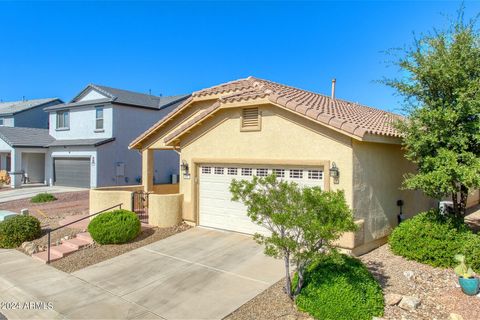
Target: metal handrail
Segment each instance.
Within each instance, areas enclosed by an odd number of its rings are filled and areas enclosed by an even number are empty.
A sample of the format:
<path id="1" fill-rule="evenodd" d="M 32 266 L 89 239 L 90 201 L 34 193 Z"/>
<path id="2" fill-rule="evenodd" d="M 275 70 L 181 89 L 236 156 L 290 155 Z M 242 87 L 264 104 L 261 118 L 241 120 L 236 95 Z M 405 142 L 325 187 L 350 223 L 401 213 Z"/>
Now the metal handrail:
<path id="1" fill-rule="evenodd" d="M 48 238 L 47 243 L 48 241 L 47 254 L 47 264 L 51 263 L 50 262 L 50 258 L 51 236 L 51 232 L 53 232 L 78 222 L 86 219 L 104 212 L 108 211 L 117 207 L 121 210 L 122 208 L 123 203 L 121 203 L 114 206 L 107 208 L 95 213 L 89 215 L 69 223 L 58 227 L 53 229 L 48 228 Z"/>

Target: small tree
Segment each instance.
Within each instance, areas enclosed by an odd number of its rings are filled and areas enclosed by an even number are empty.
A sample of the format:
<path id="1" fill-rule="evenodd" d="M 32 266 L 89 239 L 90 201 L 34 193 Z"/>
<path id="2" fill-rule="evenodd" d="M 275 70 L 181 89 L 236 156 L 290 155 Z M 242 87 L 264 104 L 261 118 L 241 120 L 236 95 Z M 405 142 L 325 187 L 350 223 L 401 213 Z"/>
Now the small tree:
<path id="1" fill-rule="evenodd" d="M 247 215 L 257 224 L 266 228 L 272 234 L 268 235 L 255 234 L 255 240 L 260 244 L 265 245 L 265 254 L 277 258 L 284 259 L 286 276 L 286 292 L 291 299 L 299 294 L 304 282 L 304 274 L 308 265 L 320 255 L 332 248 L 332 243 L 339 238 L 342 233 L 356 230 L 352 214 L 346 203 L 343 191 L 331 192 L 322 191 L 319 187 L 301 188 L 294 182 L 288 182 L 277 179 L 275 175 L 260 178 L 254 176 L 252 181 L 232 181 L 230 188 L 233 201 L 241 201 L 247 208 Z M 292 289 L 292 280 L 290 274 L 290 264 L 295 266 L 298 276 L 296 287 Z"/>
<path id="2" fill-rule="evenodd" d="M 446 197 L 451 197 L 456 215 L 460 217 L 465 216 L 467 199 L 469 191 L 480 187 L 480 38 L 475 26 L 475 21 L 463 23 L 463 7 L 458 18 L 448 30 L 436 32 L 416 40 L 411 48 L 403 51 L 400 58 L 394 62 L 400 69 L 404 77 L 399 79 L 388 79 L 383 82 L 396 89 L 399 94 L 405 98 L 405 110 L 409 116 L 398 124 L 398 129 L 402 133 L 406 158 L 417 164 L 418 172 L 405 177 L 405 187 L 409 189 L 420 189 L 432 198 L 440 199 Z"/>

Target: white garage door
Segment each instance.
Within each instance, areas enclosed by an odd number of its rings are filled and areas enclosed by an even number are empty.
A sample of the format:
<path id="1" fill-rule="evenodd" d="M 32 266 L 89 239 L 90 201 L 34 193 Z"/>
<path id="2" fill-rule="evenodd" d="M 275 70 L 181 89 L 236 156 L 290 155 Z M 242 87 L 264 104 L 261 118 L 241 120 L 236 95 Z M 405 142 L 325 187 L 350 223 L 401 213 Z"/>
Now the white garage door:
<path id="1" fill-rule="evenodd" d="M 200 225 L 210 227 L 240 232 L 249 234 L 260 233 L 268 233 L 265 229 L 253 223 L 246 214 L 246 208 L 242 203 L 231 201 L 231 195 L 229 188 L 232 179 L 240 180 L 245 179 L 250 180 L 254 175 L 261 176 L 265 176 L 274 172 L 279 179 L 295 182 L 302 186 L 319 186 L 323 189 L 323 168 L 308 168 L 276 166 L 237 166 L 213 165 L 204 165 L 200 167 L 200 178 L 199 205 Z"/>

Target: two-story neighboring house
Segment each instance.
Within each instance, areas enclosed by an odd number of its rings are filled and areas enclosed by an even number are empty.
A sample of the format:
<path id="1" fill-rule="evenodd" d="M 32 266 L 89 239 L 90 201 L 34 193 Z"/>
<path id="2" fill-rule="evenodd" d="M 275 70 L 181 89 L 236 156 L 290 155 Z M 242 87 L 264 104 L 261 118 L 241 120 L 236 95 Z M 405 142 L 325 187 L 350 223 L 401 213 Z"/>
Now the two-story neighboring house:
<path id="1" fill-rule="evenodd" d="M 0 170 L 5 170 L 9 172 L 12 170 L 12 158 L 17 161 L 17 168 L 28 176 L 31 182 L 39 182 L 43 183 L 45 180 L 45 159 L 46 149 L 44 145 L 46 141 L 51 140 L 48 136 L 48 114 L 42 109 L 63 103 L 59 98 L 45 98 L 41 99 L 24 100 L 8 102 L 0 102 Z M 18 155 L 24 154 L 23 158 Z M 14 176 L 16 171 L 13 171 Z"/>
<path id="2" fill-rule="evenodd" d="M 54 140 L 47 145 L 48 149 L 46 160 L 46 183 L 53 185 L 88 187 L 92 188 L 106 186 L 139 184 L 141 175 L 141 155 L 136 151 L 129 150 L 128 145 L 136 137 L 170 112 L 186 99 L 190 95 L 168 96 L 156 96 L 90 84 L 68 103 L 51 106 L 44 109 L 49 115 L 49 134 Z M 155 156 L 155 162 L 162 164 L 157 167 L 163 169 L 159 172 L 155 172 L 154 178 L 156 183 L 171 183 L 171 174 L 178 174 L 179 155 L 173 151 L 159 151 Z"/>

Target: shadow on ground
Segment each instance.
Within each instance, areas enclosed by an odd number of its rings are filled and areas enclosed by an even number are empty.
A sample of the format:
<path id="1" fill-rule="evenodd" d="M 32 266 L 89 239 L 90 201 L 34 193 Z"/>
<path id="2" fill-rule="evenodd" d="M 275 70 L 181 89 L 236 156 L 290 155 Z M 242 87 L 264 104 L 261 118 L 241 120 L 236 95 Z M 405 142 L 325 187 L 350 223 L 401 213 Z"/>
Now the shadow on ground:
<path id="1" fill-rule="evenodd" d="M 367 268 L 374 277 L 378 282 L 382 288 L 383 289 L 384 289 L 388 286 L 390 277 L 386 275 L 385 268 L 385 266 L 383 262 L 375 261 L 367 261 L 369 262 L 364 262 Z"/>

